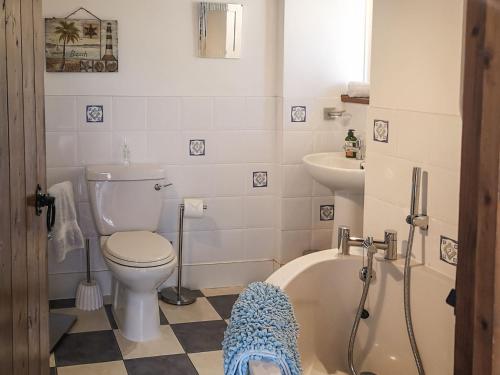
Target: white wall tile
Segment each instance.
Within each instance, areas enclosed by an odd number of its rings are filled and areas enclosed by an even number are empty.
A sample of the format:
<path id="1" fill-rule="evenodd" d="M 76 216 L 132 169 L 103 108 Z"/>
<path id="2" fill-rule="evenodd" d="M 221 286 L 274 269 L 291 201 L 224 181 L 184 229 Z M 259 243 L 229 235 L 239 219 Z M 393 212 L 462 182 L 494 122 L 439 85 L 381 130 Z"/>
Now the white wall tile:
<path id="1" fill-rule="evenodd" d="M 314 229 L 332 229 L 335 221 L 320 221 L 320 205 L 334 205 L 334 196 L 328 197 L 312 197 L 312 225 Z"/>
<path id="2" fill-rule="evenodd" d="M 185 220 L 185 231 L 215 230 L 240 229 L 243 227 L 243 202 L 241 197 L 228 197 L 226 198 L 222 198 L 208 199 L 204 201 L 207 206 L 203 218 L 193 218 Z"/>
<path id="3" fill-rule="evenodd" d="M 285 164 L 301 164 L 304 156 L 313 152 L 313 132 L 285 132 L 283 135 L 283 158 L 282 162 Z"/>
<path id="4" fill-rule="evenodd" d="M 265 130 L 272 131 L 276 129 L 276 111 L 277 107 L 275 98 L 269 97 L 250 97 L 246 99 L 246 129 Z"/>
<path id="5" fill-rule="evenodd" d="M 277 255 L 275 249 L 275 233 L 274 229 L 248 229 L 244 231 L 244 243 L 245 259 L 275 259 Z"/>
<path id="6" fill-rule="evenodd" d="M 302 256 L 304 251 L 310 250 L 311 244 L 311 237 L 312 233 L 311 230 L 298 230 L 294 231 L 282 231 L 281 238 L 282 236 L 282 242 L 280 252 L 280 262 L 284 264 L 298 257 Z"/>
<path id="7" fill-rule="evenodd" d="M 107 271 L 108 268 L 104 259 L 102 251 L 100 245 L 100 237 L 94 237 L 90 239 L 90 256 L 91 270 L 95 272 L 96 271 Z M 86 262 L 86 259 L 83 260 Z"/>
<path id="8" fill-rule="evenodd" d="M 186 264 L 206 263 L 245 260 L 245 255 L 243 245 L 243 230 L 225 230 L 223 231 L 212 231 L 188 232 L 185 234 L 184 253 L 183 252 L 184 259 Z"/>
<path id="9" fill-rule="evenodd" d="M 318 121 L 318 116 L 316 108 L 315 101 L 313 98 L 284 98 L 283 119 L 284 120 L 283 129 L 286 131 L 310 131 L 313 129 L 313 125 Z M 291 111 L 293 106 L 306 106 L 306 122 L 292 122 Z"/>
<path id="10" fill-rule="evenodd" d="M 52 274 L 71 273 L 84 272 L 84 256 L 83 258 L 84 251 L 79 249 L 71 251 L 67 253 L 65 259 L 61 262 L 56 262 L 56 255 L 55 251 L 52 247 L 51 241 L 49 239 L 48 244 L 48 272 Z"/>
<path id="11" fill-rule="evenodd" d="M 329 196 L 333 194 L 332 190 L 329 188 L 315 181 L 313 181 L 313 196 Z"/>
<path id="12" fill-rule="evenodd" d="M 242 228 L 244 227 L 243 220 L 243 199 L 239 197 L 224 197 L 222 198 L 216 198 L 212 201 L 210 206 L 207 210 L 207 213 L 212 217 L 216 224 L 216 229 L 229 229 Z"/>
<path id="13" fill-rule="evenodd" d="M 456 267 L 445 262 L 440 259 L 440 236 L 444 236 L 456 240 L 458 239 L 458 229 L 457 225 L 450 225 L 438 220 L 432 218 L 430 219 L 429 228 L 428 244 L 426 247 L 428 250 L 426 258 L 426 264 L 435 270 L 449 277 L 454 279 L 456 275 Z M 459 246 L 459 255 L 460 253 L 460 244 Z"/>
<path id="14" fill-rule="evenodd" d="M 275 132 L 243 132 L 244 140 L 244 149 L 245 161 L 252 163 L 272 163 L 275 158 Z"/>
<path id="15" fill-rule="evenodd" d="M 325 250 L 333 248 L 332 243 L 332 230 L 326 229 L 317 229 L 312 231 L 311 248 L 311 249 L 316 250 Z"/>
<path id="16" fill-rule="evenodd" d="M 87 201 L 87 184 L 85 179 L 85 175 L 84 168 L 66 167 L 61 167 L 59 168 L 47 168 L 47 184 L 49 187 L 57 183 L 68 181 L 72 182 L 75 200 L 76 202 Z"/>
<path id="17" fill-rule="evenodd" d="M 112 154 L 111 150 L 112 144 L 112 134 L 107 132 L 87 132 L 78 134 L 78 158 L 79 164 L 83 166 L 91 164 L 101 164 L 110 163 L 112 160 Z"/>
<path id="18" fill-rule="evenodd" d="M 141 130 L 145 129 L 146 123 L 146 98 L 142 97 L 113 97 L 112 107 L 113 109 L 113 130 Z"/>
<path id="19" fill-rule="evenodd" d="M 242 97 L 220 97 L 214 99 L 214 125 L 215 129 L 228 130 L 241 130 L 246 128 L 246 120 L 247 118 L 245 108 L 246 100 Z"/>
<path id="20" fill-rule="evenodd" d="M 271 164 L 249 164 L 244 168 L 245 174 L 244 178 L 245 186 L 245 191 L 246 195 L 254 196 L 261 195 L 272 195 L 276 192 L 279 185 L 279 174 L 276 173 L 276 169 L 275 165 Z M 253 176 L 254 172 L 267 172 L 267 187 L 254 187 Z"/>
<path id="21" fill-rule="evenodd" d="M 112 98 L 104 96 L 78 96 L 76 99 L 76 115 L 78 131 L 91 131 L 95 132 L 100 131 L 112 131 Z M 103 105 L 103 122 L 87 122 L 87 105 Z"/>
<path id="22" fill-rule="evenodd" d="M 387 155 L 397 156 L 397 151 L 399 140 L 399 131 L 400 127 L 397 125 L 405 121 L 401 117 L 401 113 L 398 111 L 377 108 L 370 106 L 368 110 L 367 118 L 366 133 L 367 157 L 369 157 L 369 153 L 374 152 Z M 374 141 L 374 120 L 380 120 L 389 121 L 388 143 Z"/>
<path id="23" fill-rule="evenodd" d="M 180 105 L 181 101 L 180 98 L 174 97 L 151 97 L 147 99 L 147 128 L 153 130 L 165 130 L 171 131 L 180 129 Z"/>
<path id="24" fill-rule="evenodd" d="M 75 109 L 75 96 L 45 96 L 45 123 L 47 131 L 66 131 L 75 129 L 76 114 Z"/>
<path id="25" fill-rule="evenodd" d="M 180 134 L 177 132 L 163 132 L 151 131 L 147 133 L 147 139 L 148 157 L 152 162 L 156 162 L 164 164 L 178 164 L 181 159 L 181 151 L 188 152 L 188 145 L 181 150 L 182 147 Z"/>
<path id="26" fill-rule="evenodd" d="M 248 158 L 246 152 L 248 149 L 245 138 L 242 132 L 229 132 L 218 132 L 215 136 L 215 161 L 218 163 L 244 163 Z"/>
<path id="27" fill-rule="evenodd" d="M 329 131 L 314 131 L 313 151 L 316 153 L 325 152 L 343 152 L 343 147 L 345 143 L 345 138 L 347 134 L 347 130 L 346 132 L 335 131 L 337 132 Z"/>
<path id="28" fill-rule="evenodd" d="M 282 166 L 282 179 L 283 177 L 282 186 L 282 197 L 309 197 L 312 193 L 313 179 L 307 171 L 303 164 L 299 164 L 295 165 L 286 165 Z"/>
<path id="29" fill-rule="evenodd" d="M 310 197 L 308 198 L 286 198 L 282 199 L 282 230 L 296 230 L 311 229 L 312 217 L 311 218 L 312 208 L 312 201 Z"/>
<path id="30" fill-rule="evenodd" d="M 189 166 L 172 166 L 166 170 L 167 180 L 173 184 L 166 193 L 170 197 L 178 197 L 182 198 L 197 197 L 209 197 L 214 196 L 215 190 L 215 182 L 213 178 L 214 168 L 213 166 Z"/>
<path id="31" fill-rule="evenodd" d="M 384 156 L 370 151 L 367 155 L 367 161 L 365 177 L 365 191 L 367 195 L 373 196 L 390 203 L 401 206 L 409 205 L 412 168 L 415 164 L 407 160 Z"/>
<path id="32" fill-rule="evenodd" d="M 212 98 L 204 97 L 183 97 L 181 105 L 181 126 L 182 130 L 209 130 L 213 128 L 213 114 L 212 116 L 213 109 Z"/>
<path id="33" fill-rule="evenodd" d="M 47 167 L 54 167 L 77 166 L 77 141 L 75 133 L 49 132 L 46 135 L 46 151 Z"/>
<path id="34" fill-rule="evenodd" d="M 244 199 L 245 203 L 244 209 L 245 221 L 245 227 L 250 228 L 272 228 L 276 223 L 275 219 L 276 217 L 276 199 L 271 196 L 259 197 L 247 197 Z"/>
<path id="35" fill-rule="evenodd" d="M 78 222 L 84 236 L 84 237 L 89 238 L 97 237 L 98 235 L 90 205 L 88 202 L 82 202 L 78 204 Z"/>
<path id="36" fill-rule="evenodd" d="M 159 225 L 158 231 L 162 233 L 175 233 L 178 229 L 178 225 L 179 225 L 178 221 L 179 205 L 183 201 L 180 199 L 167 199 L 163 201 L 162 212 Z"/>
<path id="37" fill-rule="evenodd" d="M 213 178 L 215 182 L 215 195 L 220 197 L 225 196 L 240 196 L 245 194 L 245 183 L 247 179 L 247 170 L 239 165 L 216 165 L 214 168 L 214 174 Z"/>
<path id="38" fill-rule="evenodd" d="M 124 161 L 123 152 L 124 145 L 127 144 L 129 151 L 129 160 L 133 163 L 143 163 L 149 161 L 148 154 L 147 132 L 112 132 L 112 159 L 113 163 L 121 163 Z"/>
<path id="39" fill-rule="evenodd" d="M 182 132 L 180 138 L 180 164 L 206 164 L 213 163 L 217 160 L 216 157 L 218 150 L 218 136 L 214 132 L 200 131 L 195 131 L 191 132 Z M 191 156 L 189 148 L 191 140 L 205 140 L 205 155 L 199 156 Z"/>
<path id="40" fill-rule="evenodd" d="M 459 199 L 460 177 L 459 172 L 453 172 L 437 167 L 427 167 L 428 177 L 428 185 L 427 192 L 423 190 L 425 195 L 428 197 L 427 208 L 427 212 L 430 217 L 440 220 L 453 225 L 458 225 Z M 424 185 L 422 189 L 426 189 Z"/>

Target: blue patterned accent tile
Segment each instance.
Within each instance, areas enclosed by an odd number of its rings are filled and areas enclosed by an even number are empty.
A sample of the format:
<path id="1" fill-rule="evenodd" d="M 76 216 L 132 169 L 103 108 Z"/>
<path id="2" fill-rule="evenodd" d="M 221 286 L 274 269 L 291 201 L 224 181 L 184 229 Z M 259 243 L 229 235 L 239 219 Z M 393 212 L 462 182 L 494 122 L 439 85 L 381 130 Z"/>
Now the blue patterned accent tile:
<path id="1" fill-rule="evenodd" d="M 458 255 L 458 243 L 457 241 L 441 235 L 440 240 L 440 259 L 445 262 L 452 265 L 457 265 Z"/>
<path id="2" fill-rule="evenodd" d="M 291 122 L 306 122 L 307 116 L 307 111 L 306 106 L 292 106 L 291 109 Z"/>
<path id="3" fill-rule="evenodd" d="M 268 185 L 268 176 L 267 171 L 255 171 L 257 172 L 253 172 L 253 187 L 256 188 L 267 187 Z"/>
<path id="4" fill-rule="evenodd" d="M 195 139 L 197 140 L 190 140 L 189 149 L 189 155 L 192 156 L 204 156 L 206 148 L 205 144 L 205 140 Z"/>
<path id="5" fill-rule="evenodd" d="M 373 140 L 377 142 L 388 143 L 389 137 L 389 122 L 384 120 L 374 120 L 374 125 Z"/>
<path id="6" fill-rule="evenodd" d="M 320 221 L 333 221 L 334 219 L 334 205 L 320 205 Z"/>
<path id="7" fill-rule="evenodd" d="M 104 120 L 103 109 L 103 105 L 87 105 L 86 108 L 86 122 L 89 123 L 102 123 Z"/>

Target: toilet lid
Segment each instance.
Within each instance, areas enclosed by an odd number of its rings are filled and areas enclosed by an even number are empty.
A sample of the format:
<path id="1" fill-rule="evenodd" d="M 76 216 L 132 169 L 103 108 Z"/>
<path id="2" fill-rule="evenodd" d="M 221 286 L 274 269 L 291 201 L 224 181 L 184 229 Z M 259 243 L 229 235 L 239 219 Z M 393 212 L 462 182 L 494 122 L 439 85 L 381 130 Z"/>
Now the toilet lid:
<path id="1" fill-rule="evenodd" d="M 117 232 L 110 236 L 104 244 L 103 250 L 112 257 L 129 263 L 150 264 L 166 263 L 175 257 L 172 245 L 168 240 L 158 234 L 146 231 L 134 231 L 130 232 Z"/>

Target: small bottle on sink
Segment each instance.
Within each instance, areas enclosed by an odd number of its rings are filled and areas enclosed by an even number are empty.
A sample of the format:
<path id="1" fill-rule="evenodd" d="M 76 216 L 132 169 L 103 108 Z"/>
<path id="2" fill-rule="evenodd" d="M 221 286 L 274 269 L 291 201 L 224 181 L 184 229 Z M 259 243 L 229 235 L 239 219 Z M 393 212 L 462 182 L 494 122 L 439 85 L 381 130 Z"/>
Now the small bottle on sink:
<path id="1" fill-rule="evenodd" d="M 354 134 L 355 129 L 350 129 L 349 128 L 347 137 L 345 139 L 345 143 L 344 147 L 345 153 L 346 158 L 356 158 L 357 156 L 357 151 L 356 153 L 357 148 L 358 140 L 356 136 Z"/>

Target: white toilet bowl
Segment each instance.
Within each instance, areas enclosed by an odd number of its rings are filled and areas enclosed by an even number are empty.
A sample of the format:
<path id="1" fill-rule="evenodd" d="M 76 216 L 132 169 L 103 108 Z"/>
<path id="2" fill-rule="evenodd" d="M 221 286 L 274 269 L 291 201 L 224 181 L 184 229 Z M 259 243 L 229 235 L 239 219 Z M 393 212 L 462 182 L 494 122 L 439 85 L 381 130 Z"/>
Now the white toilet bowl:
<path id="1" fill-rule="evenodd" d="M 155 338 L 160 335 L 159 309 L 157 289 L 173 272 L 177 264 L 176 256 L 169 241 L 157 234 L 145 231 L 138 231 L 134 232 L 118 232 L 109 237 L 101 237 L 101 249 L 105 260 L 114 278 L 113 295 L 113 311 L 121 334 L 130 341 L 147 341 Z"/>

